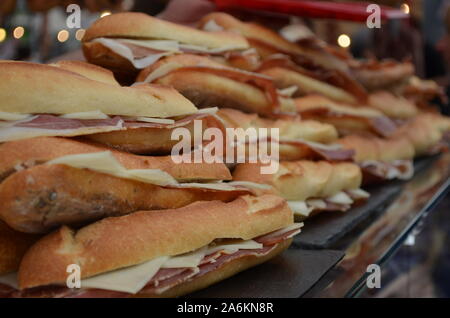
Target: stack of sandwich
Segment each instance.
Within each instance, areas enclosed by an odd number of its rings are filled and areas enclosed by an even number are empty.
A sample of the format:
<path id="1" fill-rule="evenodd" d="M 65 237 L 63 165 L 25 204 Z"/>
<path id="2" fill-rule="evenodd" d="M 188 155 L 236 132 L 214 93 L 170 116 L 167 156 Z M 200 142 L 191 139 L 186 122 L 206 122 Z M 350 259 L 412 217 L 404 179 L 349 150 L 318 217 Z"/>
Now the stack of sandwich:
<path id="1" fill-rule="evenodd" d="M 355 203 L 368 197 L 367 193 L 361 190 L 362 172 L 358 165 L 352 163 L 354 151 L 338 144 L 338 131 L 332 124 L 313 120 L 302 120 L 291 87 L 278 88 L 272 76 L 257 71 L 265 63 L 261 60 L 264 56 L 249 38 L 227 30 L 196 30 L 163 21 L 138 13 L 123 13 L 99 20 L 85 33 L 83 49 L 88 61 L 111 69 L 123 77 L 124 73 L 131 75 L 138 73 L 134 85 L 155 84 L 173 87 L 198 107 L 219 107 L 218 116 L 226 128 L 241 129 L 277 128 L 278 136 L 259 134 L 247 139 L 246 143 L 259 142 L 269 139 L 279 145 L 280 167 L 275 173 L 262 174 L 263 163 L 251 162 L 252 156 L 247 152 L 247 161 L 233 166 L 233 180 L 267 185 L 270 187 L 254 190 L 258 195 L 273 194 L 286 198 L 298 219 L 303 219 L 314 213 L 327 210 L 336 211 L 345 211 Z"/>
<path id="2" fill-rule="evenodd" d="M 0 196 L 2 200 L 0 211 L 0 295 L 4 297 L 82 297 L 177 296 L 205 287 L 273 257 L 288 247 L 294 235 L 300 231 L 301 224 L 294 224 L 293 215 L 285 200 L 271 194 L 256 197 L 257 184 L 232 182 L 231 172 L 223 162 L 184 162 L 171 155 L 172 146 L 171 131 L 179 127 L 193 129 L 193 120 L 200 121 L 204 127 L 215 127 L 222 124 L 211 109 L 198 110 L 191 102 L 172 88 L 148 84 L 123 87 L 118 84 L 110 71 L 82 62 L 63 62 L 47 65 L 22 62 L 2 61 L 1 66 L 0 107 Z M 197 148 L 185 150 L 196 153 Z"/>
<path id="3" fill-rule="evenodd" d="M 361 62 L 313 37 L 299 39 L 295 33 L 280 35 L 261 26 L 240 21 L 224 13 L 214 13 L 202 18 L 197 29 L 164 21 L 139 13 L 120 13 L 101 18 L 87 30 L 83 39 L 83 53 L 90 64 L 68 61 L 50 65 L 1 61 L 0 86 L 0 171 L 1 223 L 0 294 L 9 297 L 79 297 L 178 296 L 205 287 L 273 257 L 288 247 L 294 235 L 300 232 L 301 221 L 323 211 L 344 212 L 368 199 L 370 194 L 360 188 L 364 184 L 413 176 L 412 160 L 416 157 L 436 153 L 443 149 L 443 140 L 450 129 L 450 121 L 423 106 L 440 91 L 415 77 L 411 64 L 386 61 Z M 220 149 L 215 148 L 214 161 L 185 159 L 201 158 L 211 144 L 207 130 L 223 132 Z M 268 164 L 254 150 L 254 143 L 276 153 L 277 169 L 267 173 Z M 188 132 L 189 146 L 174 154 L 180 140 L 173 140 L 179 127 Z M 79 268 L 80 288 L 68 288 L 73 268 Z M 243 142 L 227 138 L 229 130 L 244 134 Z"/>

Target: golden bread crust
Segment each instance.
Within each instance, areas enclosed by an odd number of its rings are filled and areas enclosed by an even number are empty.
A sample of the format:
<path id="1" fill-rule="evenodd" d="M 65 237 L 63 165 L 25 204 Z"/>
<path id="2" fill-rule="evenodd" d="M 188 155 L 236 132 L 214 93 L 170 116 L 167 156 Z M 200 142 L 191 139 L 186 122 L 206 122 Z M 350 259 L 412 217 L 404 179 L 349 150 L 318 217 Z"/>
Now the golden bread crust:
<path id="1" fill-rule="evenodd" d="M 112 115 L 159 117 L 165 118 L 195 113 L 197 110 L 193 104 L 173 89 L 156 85 L 140 85 L 132 87 L 121 87 L 94 80 L 73 72 L 57 67 L 26 62 L 9 62 L 2 62 L 2 72 L 0 72 L 0 98 L 2 102 L 0 111 L 18 113 L 39 113 L 62 114 L 100 110 L 105 114 Z M 26 91 L 21 89 L 27 87 Z"/>
<path id="2" fill-rule="evenodd" d="M 75 232 L 67 227 L 63 227 L 45 237 L 32 246 L 23 258 L 18 275 L 20 288 L 27 288 L 55 283 L 63 283 L 66 279 L 66 267 L 70 264 L 79 264 L 82 269 L 82 278 L 144 262 L 158 257 L 176 255 L 192 251 L 208 244 L 217 238 L 231 238 L 250 239 L 290 225 L 293 221 L 293 216 L 285 201 L 277 196 L 250 197 L 245 195 L 227 204 L 219 201 L 205 202 L 196 202 L 183 208 L 157 211 L 143 211 L 120 217 L 107 218 L 87 226 Z"/>

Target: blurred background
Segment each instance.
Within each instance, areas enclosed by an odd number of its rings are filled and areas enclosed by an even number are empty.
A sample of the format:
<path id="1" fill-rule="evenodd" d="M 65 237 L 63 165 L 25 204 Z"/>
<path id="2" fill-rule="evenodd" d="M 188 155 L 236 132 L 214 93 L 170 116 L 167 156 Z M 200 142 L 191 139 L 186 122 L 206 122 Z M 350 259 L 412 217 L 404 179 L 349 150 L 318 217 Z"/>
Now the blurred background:
<path id="1" fill-rule="evenodd" d="M 391 58 L 399 60 L 412 60 L 420 77 L 437 81 L 450 95 L 450 0 L 385 0 L 370 2 L 394 7 L 409 15 L 408 19 L 394 19 L 384 21 L 380 29 L 369 29 L 365 23 L 345 21 L 338 19 L 316 19 L 233 9 L 232 13 L 242 20 L 259 22 L 278 31 L 286 30 L 286 26 L 294 24 L 302 26 L 305 34 L 311 32 L 327 42 L 347 50 L 359 58 Z M 79 46 L 85 30 L 94 21 L 112 13 L 124 11 L 136 11 L 143 12 L 176 22 L 193 25 L 197 19 L 207 13 L 216 9 L 212 2 L 205 0 L 18 0 L 0 0 L 0 59 L 25 60 L 39 62 L 47 62 L 57 59 L 83 59 Z M 380 297 L 425 297 L 450 297 L 450 252 L 448 248 L 450 241 L 450 198 L 448 194 L 446 199 L 441 203 L 432 217 L 427 218 L 416 238 L 409 241 L 393 258 L 383 272 L 383 286 L 381 290 L 367 292 L 361 296 Z M 66 11 L 68 4 L 78 4 L 81 9 L 81 24 L 79 28 L 69 29 L 66 22 L 69 15 Z M 449 108 L 441 105 L 445 113 Z"/>

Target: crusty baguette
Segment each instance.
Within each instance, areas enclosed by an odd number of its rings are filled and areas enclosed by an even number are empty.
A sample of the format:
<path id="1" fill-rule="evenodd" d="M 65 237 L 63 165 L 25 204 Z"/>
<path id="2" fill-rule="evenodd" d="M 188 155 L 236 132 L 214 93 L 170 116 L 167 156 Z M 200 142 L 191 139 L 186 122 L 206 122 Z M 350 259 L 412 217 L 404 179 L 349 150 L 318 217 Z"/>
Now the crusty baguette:
<path id="1" fill-rule="evenodd" d="M 82 50 L 85 58 L 88 62 L 102 67 L 108 69 L 113 72 L 120 83 L 125 84 L 133 84 L 135 79 L 139 72 L 139 70 L 134 68 L 133 64 L 127 59 L 118 54 L 112 50 L 106 47 L 102 44 L 98 42 L 87 42 L 82 44 Z"/>
<path id="2" fill-rule="evenodd" d="M 130 12 L 118 13 L 99 19 L 87 29 L 82 41 L 88 42 L 100 37 L 117 38 L 129 38 L 177 41 L 181 43 L 202 46 L 209 48 L 214 48 L 233 47 L 236 49 L 244 49 L 248 48 L 248 43 L 244 38 L 236 34 L 224 32 L 207 32 L 155 18 L 144 13 Z"/>
<path id="3" fill-rule="evenodd" d="M 175 164 L 171 156 L 139 156 L 124 152 L 119 151 L 100 145 L 73 140 L 65 138 L 53 137 L 39 137 L 37 138 L 27 139 L 9 142 L 0 144 L 0 182 L 9 175 L 21 169 L 44 163 L 56 158 L 68 155 L 99 152 L 110 151 L 117 160 L 127 169 L 160 169 L 168 173 L 176 179 L 182 181 L 197 181 L 230 180 L 231 175 L 227 167 L 222 163 L 183 163 Z"/>
<path id="4" fill-rule="evenodd" d="M 414 74 L 414 65 L 410 62 L 396 62 L 391 60 L 387 61 L 374 61 L 370 60 L 366 62 L 358 62 L 353 65 L 351 70 L 353 74 L 360 83 L 369 90 L 375 90 L 387 88 L 407 79 Z"/>
<path id="5" fill-rule="evenodd" d="M 247 269 L 263 263 L 273 258 L 281 253 L 288 248 L 292 241 L 291 238 L 280 243 L 270 252 L 264 256 L 255 256 L 253 255 L 242 257 L 226 263 L 217 269 L 199 277 L 176 286 L 158 295 L 140 292 L 134 296 L 136 297 L 179 297 L 205 288 L 228 278 Z"/>
<path id="6" fill-rule="evenodd" d="M 29 234 L 18 232 L 12 229 L 4 223 L 5 222 L 0 221 L 0 275 L 2 275 L 11 272 L 17 271 L 22 257 L 26 251 L 40 236 L 38 235 Z"/>
<path id="7" fill-rule="evenodd" d="M 64 61 L 59 61 L 50 65 L 79 74 L 87 78 L 108 84 L 116 86 L 120 86 L 114 77 L 113 73 L 109 70 L 98 66 L 81 61 L 76 61 L 62 60 Z"/>
<path id="8" fill-rule="evenodd" d="M 405 98 L 400 96 L 396 96 L 388 91 L 377 91 L 370 94 L 369 97 L 368 102 L 370 106 L 380 111 L 389 117 L 399 119 L 405 119 L 410 118 L 417 115 L 418 111 L 417 107 L 411 102 Z"/>
<path id="9" fill-rule="evenodd" d="M 225 108 L 219 110 L 218 115 L 224 122 L 227 128 L 242 128 L 244 129 L 253 128 L 257 129 L 262 128 L 272 129 L 273 128 L 278 129 L 279 135 L 279 160 L 286 160 L 314 159 L 318 156 L 309 145 L 301 143 L 289 143 L 293 141 L 309 141 L 327 144 L 337 140 L 337 132 L 334 126 L 327 124 L 309 120 L 300 120 L 299 118 L 281 119 L 274 120 L 262 118 L 255 114 L 247 114 L 233 109 Z M 270 129 L 268 132 L 270 136 Z"/>
<path id="10" fill-rule="evenodd" d="M 426 113 L 421 113 L 410 120 L 403 125 L 396 131 L 395 136 L 402 138 L 407 138 L 414 146 L 416 156 L 421 156 L 431 154 L 436 151 L 435 147 L 439 145 L 443 138 L 446 131 L 450 131 L 449 127 L 449 119 L 445 117 Z"/>
<path id="11" fill-rule="evenodd" d="M 316 121 L 308 120 L 301 120 L 297 118 L 287 119 L 277 119 L 277 120 L 261 118 L 256 114 L 249 114 L 233 109 L 224 108 L 219 110 L 217 114 L 225 123 L 227 127 L 236 128 L 240 127 L 246 129 L 251 127 L 256 128 L 279 128 L 279 135 L 281 139 L 291 139 L 289 140 L 300 139 L 321 143 L 330 143 L 336 140 L 338 136 L 335 128 L 331 125 L 321 123 Z"/>
<path id="12" fill-rule="evenodd" d="M 295 71 L 280 67 L 273 67 L 261 71 L 261 73 L 272 77 L 278 88 L 285 88 L 293 86 L 297 86 L 297 90 L 294 96 L 300 96 L 310 94 L 321 94 L 333 100 L 352 104 L 357 102 L 354 96 L 353 96 L 341 88 L 332 85 L 318 80 Z"/>
<path id="13" fill-rule="evenodd" d="M 94 80 L 68 70 L 57 67 L 32 63 L 7 61 L 1 63 L 2 72 L 0 72 L 0 98 L 2 102 L 0 106 L 0 111 L 18 113 L 39 113 L 62 114 L 99 110 L 108 115 L 143 116 L 164 118 L 191 114 L 197 111 L 196 107 L 188 100 L 173 89 L 156 85 L 139 85 L 132 87 L 121 87 Z"/>
<path id="14" fill-rule="evenodd" d="M 285 201 L 277 196 L 267 196 L 257 197 L 245 196 L 228 203 L 218 201 L 206 202 L 197 202 L 180 209 L 157 211 L 143 211 L 120 217 L 108 218 L 87 226 L 75 232 L 65 226 L 43 238 L 31 247 L 22 260 L 18 275 L 19 285 L 21 289 L 44 285 L 66 282 L 66 269 L 69 264 L 78 264 L 82 268 L 81 277 L 85 278 L 98 274 L 133 265 L 162 256 L 171 256 L 189 252 L 204 246 L 219 238 L 238 238 L 246 240 L 274 231 L 292 224 L 293 216 Z"/>
<path id="15" fill-rule="evenodd" d="M 396 160 L 403 160 L 414 159 L 415 151 L 413 144 L 408 139 L 401 136 L 394 138 L 383 139 L 372 136 L 348 135 L 338 140 L 337 143 L 341 144 L 344 149 L 353 149 L 355 152 L 354 160 L 357 162 L 361 162 L 370 160 L 390 162 Z"/>
<path id="16" fill-rule="evenodd" d="M 163 65 L 172 64 L 176 64 L 184 68 L 170 72 L 164 76 L 160 77 L 153 82 L 155 83 L 173 87 L 190 100 L 199 108 L 216 106 L 222 108 L 232 108 L 241 110 L 247 112 L 269 115 L 273 112 L 273 102 L 268 97 L 268 92 L 256 86 L 225 75 L 218 72 L 201 71 L 187 68 L 198 66 L 219 69 L 223 69 L 226 75 L 227 68 L 223 65 L 206 57 L 192 55 L 190 54 L 182 54 L 164 58 L 152 65 L 141 71 L 136 80 L 139 82 L 145 81 L 148 75 Z M 282 111 L 295 111 L 292 101 L 285 99 L 280 99 L 281 105 L 280 106 Z"/>
<path id="17" fill-rule="evenodd" d="M 294 43 L 290 42 L 275 32 L 258 24 L 252 23 L 247 23 L 240 21 L 232 16 L 221 12 L 213 12 L 203 17 L 200 21 L 199 28 L 203 28 L 208 22 L 213 21 L 219 26 L 228 31 L 241 34 L 249 40 L 251 46 L 256 48 L 262 57 L 266 57 L 275 53 L 285 53 L 293 55 L 302 55 L 307 57 L 316 63 L 330 69 L 338 69 L 342 71 L 347 71 L 347 65 L 322 48 L 315 48 L 303 47 Z"/>
<path id="18" fill-rule="evenodd" d="M 106 216 L 121 215 L 141 210 L 177 208 L 199 200 L 216 200 L 229 201 L 241 194 L 250 192 L 243 190 L 222 191 L 193 188 L 167 188 L 99 173 L 86 169 L 78 169 L 63 165 L 41 165 L 14 173 L 5 179 L 0 185 L 0 196 L 2 200 L 0 207 L 0 218 L 13 228 L 20 231 L 34 233 L 41 233 L 62 224 L 78 224 L 98 219 Z"/>
<path id="19" fill-rule="evenodd" d="M 261 190 L 264 192 L 277 194 L 288 200 L 302 201 L 311 198 L 325 198 L 333 195 L 341 191 L 360 188 L 362 180 L 362 176 L 360 168 L 356 165 L 351 163 L 333 163 L 322 161 L 317 162 L 302 160 L 303 161 L 281 162 L 278 172 L 274 174 L 261 174 L 260 169 L 262 164 L 241 164 L 237 165 L 233 173 L 233 179 L 237 181 L 248 181 L 265 184 L 272 186 L 272 190 Z"/>
<path id="20" fill-rule="evenodd" d="M 311 94 L 303 97 L 297 98 L 295 100 L 298 111 L 303 112 L 323 108 L 331 112 L 335 112 L 335 113 L 353 116 L 370 118 L 374 118 L 383 116 L 383 113 L 375 109 L 369 107 L 357 106 L 351 106 L 343 103 L 339 103 L 329 99 L 327 97 L 315 94 Z"/>

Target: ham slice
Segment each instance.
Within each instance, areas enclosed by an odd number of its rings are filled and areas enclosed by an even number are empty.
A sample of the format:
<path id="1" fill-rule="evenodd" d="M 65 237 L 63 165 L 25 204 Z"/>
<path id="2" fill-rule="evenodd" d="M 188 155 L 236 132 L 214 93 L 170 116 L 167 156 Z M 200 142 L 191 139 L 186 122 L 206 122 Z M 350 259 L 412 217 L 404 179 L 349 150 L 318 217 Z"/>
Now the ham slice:
<path id="1" fill-rule="evenodd" d="M 323 82 L 342 88 L 358 98 L 359 101 L 363 102 L 367 101 L 368 95 L 364 88 L 357 82 L 347 74 L 337 69 L 326 69 L 303 56 L 297 55 L 293 55 L 287 52 L 281 52 L 281 54 L 275 54 L 263 61 L 259 67 L 258 71 L 260 71 L 271 68 L 278 67 L 285 68 Z M 262 42 L 257 42 L 266 46 L 269 44 Z M 278 47 L 276 50 L 279 51 Z"/>
<path id="2" fill-rule="evenodd" d="M 355 153 L 355 151 L 351 149 L 346 149 L 338 148 L 334 149 L 326 147 L 326 144 L 322 147 L 318 145 L 317 146 L 307 142 L 299 141 L 288 141 L 282 140 L 284 141 L 280 141 L 280 144 L 286 144 L 294 146 L 305 146 L 309 148 L 318 158 L 329 161 L 348 161 L 352 160 Z"/>
<path id="3" fill-rule="evenodd" d="M 59 116 L 46 114 L 38 114 L 25 121 L 8 122 L 0 121 L 8 125 L 0 126 L 0 142 L 43 136 L 62 136 L 69 137 L 129 129 L 146 128 L 153 128 L 170 129 L 187 125 L 195 120 L 202 120 L 206 119 L 211 120 L 215 123 L 214 126 L 222 127 L 221 121 L 212 114 L 207 112 L 200 112 L 172 122 L 174 123 L 151 122 L 126 117 L 116 116 L 112 118 L 102 119 L 80 119 L 64 118 Z"/>

